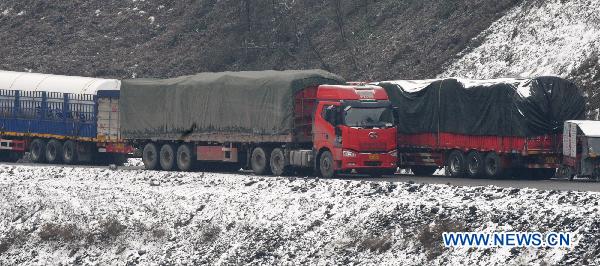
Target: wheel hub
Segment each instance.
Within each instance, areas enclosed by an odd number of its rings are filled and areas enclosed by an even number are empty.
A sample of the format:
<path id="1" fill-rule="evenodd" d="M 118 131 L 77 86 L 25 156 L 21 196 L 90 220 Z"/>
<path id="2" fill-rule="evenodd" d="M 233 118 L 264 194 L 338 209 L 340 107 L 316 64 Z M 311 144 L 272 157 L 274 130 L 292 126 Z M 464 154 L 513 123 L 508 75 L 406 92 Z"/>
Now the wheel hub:
<path id="1" fill-rule="evenodd" d="M 324 170 L 328 170 L 331 169 L 331 163 L 327 158 L 325 159 L 324 159 L 322 163 L 322 167 Z"/>
<path id="2" fill-rule="evenodd" d="M 469 170 L 474 173 L 475 172 L 476 172 L 479 167 L 480 162 L 479 161 L 477 158 L 472 158 L 469 165 Z"/>
<path id="3" fill-rule="evenodd" d="M 451 165 L 451 170 L 456 173 L 460 171 L 461 170 L 460 167 L 459 163 L 460 163 L 458 158 L 453 158 Z"/>
<path id="4" fill-rule="evenodd" d="M 189 161 L 189 155 L 188 157 L 187 153 L 181 153 L 180 158 L 179 158 L 181 162 L 185 163 L 186 165 Z"/>

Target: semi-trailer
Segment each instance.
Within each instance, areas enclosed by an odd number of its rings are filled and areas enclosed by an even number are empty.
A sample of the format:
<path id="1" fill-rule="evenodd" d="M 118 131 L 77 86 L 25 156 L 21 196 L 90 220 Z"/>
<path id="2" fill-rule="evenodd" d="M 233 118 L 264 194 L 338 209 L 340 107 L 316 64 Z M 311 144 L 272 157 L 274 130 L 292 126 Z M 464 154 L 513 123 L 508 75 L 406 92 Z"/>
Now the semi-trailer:
<path id="1" fill-rule="evenodd" d="M 430 175 L 443 167 L 447 176 L 486 177 L 496 178 L 510 174 L 514 176 L 542 178 L 551 178 L 562 164 L 563 158 L 563 129 L 565 121 L 583 119 L 585 115 L 585 99 L 583 94 L 572 82 L 556 77 L 541 77 L 530 79 L 467 80 L 463 79 L 403 80 L 375 83 L 385 88 L 394 106 L 398 111 L 398 164 L 400 168 L 409 168 L 417 175 Z"/>
<path id="2" fill-rule="evenodd" d="M 198 168 L 215 167 L 220 170 L 247 168 L 260 175 L 267 174 L 282 175 L 298 169 L 315 170 L 321 177 L 330 178 L 342 173 L 392 174 L 397 170 L 396 125 L 392 105 L 384 89 L 373 85 L 348 85 L 342 78 L 322 70 L 306 70 L 302 71 L 261 71 L 206 73 L 169 79 L 140 79 L 124 80 L 121 89 L 121 134 L 128 143 L 142 150 L 142 157 L 145 168 L 151 170 L 173 170 L 188 171 Z"/>
<path id="3" fill-rule="evenodd" d="M 119 96 L 120 80 L 115 80 L 4 71 L 0 71 L 0 158 L 4 161 L 16 161 L 22 157 L 25 152 L 29 152 L 31 161 L 35 163 L 74 164 L 82 162 L 97 163 L 122 164 L 133 151 L 132 147 L 125 144 L 121 139 L 119 133 Z"/>

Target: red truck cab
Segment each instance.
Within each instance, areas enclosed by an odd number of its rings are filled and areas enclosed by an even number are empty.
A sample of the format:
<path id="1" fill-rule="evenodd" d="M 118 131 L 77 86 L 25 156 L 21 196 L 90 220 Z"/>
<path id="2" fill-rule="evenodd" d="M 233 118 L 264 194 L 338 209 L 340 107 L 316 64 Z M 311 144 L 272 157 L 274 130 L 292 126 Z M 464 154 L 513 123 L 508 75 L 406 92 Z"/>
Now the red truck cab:
<path id="1" fill-rule="evenodd" d="M 394 110 L 384 89 L 378 86 L 364 85 L 320 85 L 317 90 L 317 106 L 313 126 L 313 150 L 317 152 L 315 166 L 322 176 L 327 178 L 342 173 L 362 173 L 374 175 L 393 174 L 397 168 L 397 159 L 396 130 L 394 118 Z"/>

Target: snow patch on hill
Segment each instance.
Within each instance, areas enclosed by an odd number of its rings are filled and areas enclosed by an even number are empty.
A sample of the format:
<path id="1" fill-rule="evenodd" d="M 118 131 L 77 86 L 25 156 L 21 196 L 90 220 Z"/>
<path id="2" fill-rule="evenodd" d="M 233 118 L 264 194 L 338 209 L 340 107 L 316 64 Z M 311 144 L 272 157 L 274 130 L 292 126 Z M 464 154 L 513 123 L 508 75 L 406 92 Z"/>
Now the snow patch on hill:
<path id="1" fill-rule="evenodd" d="M 600 48 L 600 1 L 588 0 L 574 1 L 550 0 L 548 1 L 528 1 L 514 8 L 477 37 L 474 43 L 482 43 L 477 47 L 463 52 L 460 59 L 450 65 L 440 77 L 449 77 L 453 76 L 482 79 L 502 77 L 531 77 L 543 75 L 556 75 L 567 77 L 589 58 L 593 57 Z"/>
<path id="2" fill-rule="evenodd" d="M 97 168 L 0 166 L 0 265 L 30 264 L 35 265 L 125 265 L 237 265 L 242 264 L 333 265 L 337 264 L 402 265 L 500 265 L 508 263 L 521 264 L 597 264 L 600 245 L 599 193 L 549 191 L 487 187 L 463 187 L 406 183 L 373 182 L 254 176 L 235 174 L 159 172 L 155 171 L 115 171 Z M 577 236 L 576 245 L 570 249 L 529 248 L 447 249 L 442 247 L 441 234 L 446 231 L 541 231 L 574 232 Z"/>

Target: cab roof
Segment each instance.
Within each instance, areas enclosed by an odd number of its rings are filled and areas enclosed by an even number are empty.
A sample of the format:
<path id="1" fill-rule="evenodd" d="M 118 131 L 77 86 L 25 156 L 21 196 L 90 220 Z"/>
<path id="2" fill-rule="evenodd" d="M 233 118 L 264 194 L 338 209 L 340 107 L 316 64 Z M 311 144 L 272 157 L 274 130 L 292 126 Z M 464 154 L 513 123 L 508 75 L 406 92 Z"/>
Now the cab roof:
<path id="1" fill-rule="evenodd" d="M 353 85 L 321 85 L 318 90 L 317 98 L 321 100 L 387 100 L 389 99 L 386 92 L 382 87 L 371 85 L 361 85 L 357 86 Z"/>
<path id="2" fill-rule="evenodd" d="M 571 120 L 566 122 L 569 123 L 575 124 L 578 126 L 585 136 L 596 137 L 600 137 L 600 121 L 584 120 Z"/>

